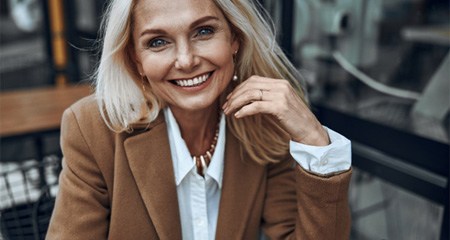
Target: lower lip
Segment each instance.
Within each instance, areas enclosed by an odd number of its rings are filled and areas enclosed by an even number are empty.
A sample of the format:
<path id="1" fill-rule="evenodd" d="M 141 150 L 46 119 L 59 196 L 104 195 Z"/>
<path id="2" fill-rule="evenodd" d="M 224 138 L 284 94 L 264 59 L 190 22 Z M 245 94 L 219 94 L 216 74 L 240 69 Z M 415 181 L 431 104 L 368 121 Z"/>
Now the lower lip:
<path id="1" fill-rule="evenodd" d="M 207 80 L 201 84 L 196 86 L 189 87 L 176 85 L 175 86 L 184 90 L 184 91 L 193 92 L 200 91 L 207 87 L 210 83 L 214 74 L 214 72 L 211 72 Z"/>

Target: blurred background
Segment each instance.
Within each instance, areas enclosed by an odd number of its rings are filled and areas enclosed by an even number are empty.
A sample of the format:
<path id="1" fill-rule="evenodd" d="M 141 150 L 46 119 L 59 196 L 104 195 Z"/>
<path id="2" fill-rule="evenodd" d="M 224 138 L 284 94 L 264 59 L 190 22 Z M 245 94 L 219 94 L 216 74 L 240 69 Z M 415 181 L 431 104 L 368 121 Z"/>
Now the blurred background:
<path id="1" fill-rule="evenodd" d="M 349 195 L 353 222 L 351 239 L 449 239 L 449 181 L 450 37 L 450 6 L 447 0 L 260 0 L 268 15 L 272 17 L 278 41 L 302 74 L 301 82 L 308 90 L 312 108 L 322 123 L 348 137 L 352 142 L 354 172 Z M 106 0 L 0 0 L 0 239 L 44 239 L 58 186 L 57 177 L 61 168 L 61 154 L 59 146 L 59 126 L 62 111 L 78 99 L 91 94 L 90 79 L 99 57 L 97 35 Z"/>

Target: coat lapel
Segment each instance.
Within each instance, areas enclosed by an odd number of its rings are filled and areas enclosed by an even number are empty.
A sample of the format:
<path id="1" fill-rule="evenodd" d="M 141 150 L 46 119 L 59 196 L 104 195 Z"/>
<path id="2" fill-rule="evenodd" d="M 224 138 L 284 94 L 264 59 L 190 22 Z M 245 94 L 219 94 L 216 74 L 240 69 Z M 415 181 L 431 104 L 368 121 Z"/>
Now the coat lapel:
<path id="1" fill-rule="evenodd" d="M 176 187 L 166 125 L 161 113 L 157 120 L 153 122 L 148 131 L 125 139 L 125 151 L 134 177 L 145 205 L 160 239 L 181 239 L 181 228 Z M 241 156 L 240 151 L 241 146 L 236 138 L 227 129 L 224 165 L 224 173 L 218 220 L 216 231 L 216 239 L 240 239 L 246 228 L 246 223 L 256 194 L 265 174 L 265 167 L 257 164 L 245 155 Z"/>
<path id="2" fill-rule="evenodd" d="M 153 122 L 148 131 L 128 138 L 125 142 L 125 149 L 131 170 L 145 205 L 154 225 L 160 239 L 181 239 L 181 229 L 175 179 L 174 178 L 173 166 L 171 157 L 166 125 L 161 113 L 159 118 Z"/>
<path id="3" fill-rule="evenodd" d="M 217 228 L 216 233 L 216 239 L 242 239 L 243 235 L 253 202 L 260 185 L 265 174 L 265 167 L 258 164 L 249 158 L 244 154 L 244 160 L 241 156 L 240 151 L 240 145 L 237 139 L 227 130 L 224 166 L 224 173 Z"/>

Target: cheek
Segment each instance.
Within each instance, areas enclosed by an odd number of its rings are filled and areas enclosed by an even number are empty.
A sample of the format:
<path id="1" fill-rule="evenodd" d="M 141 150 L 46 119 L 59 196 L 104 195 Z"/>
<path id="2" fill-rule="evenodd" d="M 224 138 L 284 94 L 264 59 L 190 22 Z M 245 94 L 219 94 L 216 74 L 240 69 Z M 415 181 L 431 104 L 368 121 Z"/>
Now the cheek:
<path id="1" fill-rule="evenodd" d="M 221 75 L 226 74 L 224 75 L 228 75 L 228 72 L 233 72 L 233 58 L 231 52 L 230 46 L 216 45 L 214 47 L 208 48 L 203 49 L 203 51 L 202 58 L 206 60 L 217 67 L 220 72 Z"/>
<path id="2" fill-rule="evenodd" d="M 161 56 L 147 56 L 143 58 L 142 65 L 143 70 L 150 82 L 154 81 L 158 81 L 164 78 L 164 77 L 170 69 L 171 64 L 167 57 Z"/>

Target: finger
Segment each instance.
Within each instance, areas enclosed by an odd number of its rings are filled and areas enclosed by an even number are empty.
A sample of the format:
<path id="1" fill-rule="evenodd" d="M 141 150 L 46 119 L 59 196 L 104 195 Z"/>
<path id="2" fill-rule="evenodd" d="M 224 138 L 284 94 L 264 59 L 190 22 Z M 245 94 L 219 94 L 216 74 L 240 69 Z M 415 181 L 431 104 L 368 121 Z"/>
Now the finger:
<path id="1" fill-rule="evenodd" d="M 284 103 L 282 101 L 288 103 L 286 96 L 282 91 L 278 90 L 273 90 L 267 91 L 260 89 L 251 89 L 239 95 L 237 94 L 232 97 L 227 101 L 225 103 L 222 108 L 225 114 L 229 114 L 234 111 L 241 107 L 254 101 L 271 101 Z"/>
<path id="2" fill-rule="evenodd" d="M 260 89 L 268 91 L 283 91 L 287 92 L 293 90 L 291 85 L 288 80 L 281 79 L 277 79 L 267 78 L 256 76 L 252 76 L 250 79 L 245 81 L 239 85 L 227 96 L 227 100 L 228 100 L 233 97 L 241 94 L 248 89 L 257 88 L 255 89 Z"/>
<path id="3" fill-rule="evenodd" d="M 269 102 L 263 101 L 256 101 L 244 106 L 240 109 L 233 115 L 237 118 L 242 118 L 253 115 L 260 114 L 272 114 L 272 110 L 273 106 L 274 105 Z"/>
<path id="4" fill-rule="evenodd" d="M 230 114 L 228 113 L 233 112 L 237 109 L 242 107 L 243 106 L 255 101 L 263 101 L 264 93 L 265 92 L 259 89 L 249 89 L 251 90 L 247 90 L 241 94 L 234 97 L 233 97 L 227 101 L 227 104 L 224 110 L 225 114 Z"/>
<path id="5" fill-rule="evenodd" d="M 271 89 L 272 85 L 268 83 L 263 83 L 254 82 L 250 83 L 243 83 L 237 87 L 227 96 L 226 101 L 222 108 L 225 109 L 229 106 L 231 101 L 235 98 L 239 97 L 239 96 L 248 94 L 247 91 L 252 91 L 256 89 L 259 91 L 259 89 L 263 90 L 268 91 Z M 259 98 L 255 98 L 256 101 Z"/>
<path id="6" fill-rule="evenodd" d="M 236 96 L 240 96 L 241 95 L 245 92 L 249 90 L 256 89 L 261 89 L 267 91 L 271 90 L 273 86 L 273 84 L 267 83 L 263 83 L 253 82 L 251 83 L 244 83 L 238 86 L 227 96 L 227 100 L 228 100 Z"/>
<path id="7" fill-rule="evenodd" d="M 227 97 L 228 100 L 232 95 L 239 94 L 246 89 L 257 88 L 265 90 L 269 90 L 272 88 L 273 84 L 277 84 L 278 79 L 274 79 L 257 76 L 253 76 L 244 81 L 233 90 Z"/>
<path id="8" fill-rule="evenodd" d="M 223 107 L 224 110 L 230 106 L 235 100 L 240 98 L 244 95 L 244 99 L 248 101 L 253 100 L 253 101 L 257 100 L 261 100 L 261 95 L 265 94 L 272 91 L 272 85 L 270 84 L 262 84 L 258 83 L 260 84 L 251 84 L 239 89 L 235 89 L 228 97 Z"/>

